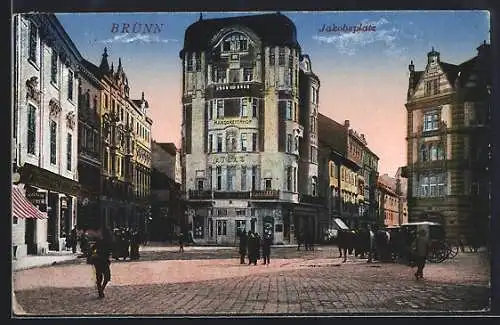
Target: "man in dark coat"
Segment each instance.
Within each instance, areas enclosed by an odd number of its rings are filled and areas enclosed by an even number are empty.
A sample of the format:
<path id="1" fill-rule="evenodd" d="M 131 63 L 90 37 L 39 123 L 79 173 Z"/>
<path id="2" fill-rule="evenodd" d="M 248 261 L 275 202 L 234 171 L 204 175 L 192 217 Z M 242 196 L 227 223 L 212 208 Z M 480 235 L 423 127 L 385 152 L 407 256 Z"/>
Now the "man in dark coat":
<path id="1" fill-rule="evenodd" d="M 96 241 L 92 250 L 91 260 L 95 270 L 97 287 L 99 298 L 104 298 L 104 290 L 107 284 L 111 280 L 110 260 L 109 258 L 111 254 L 112 249 L 111 242 L 111 235 L 108 229 L 104 228 L 101 231 L 101 235 Z"/>
<path id="2" fill-rule="evenodd" d="M 140 255 L 139 256 L 139 251 L 140 241 L 139 234 L 137 230 L 133 230 L 132 232 L 131 230 L 130 241 L 130 259 L 135 260 L 139 259 Z"/>
<path id="3" fill-rule="evenodd" d="M 255 233 L 255 263 L 253 264 L 256 264 L 259 259 L 260 261 L 261 255 L 261 251 L 260 253 L 261 245 L 261 239 L 260 235 L 256 232 Z"/>
<path id="4" fill-rule="evenodd" d="M 240 240 L 239 244 L 240 264 L 245 264 L 245 257 L 247 250 L 248 238 L 246 233 L 243 229 L 243 231 L 238 231 L 239 240 Z"/>
<path id="5" fill-rule="evenodd" d="M 272 241 L 272 238 L 270 234 L 266 233 L 262 241 L 262 245 L 263 263 L 265 265 L 269 265 L 270 263 L 270 253 Z"/>
<path id="6" fill-rule="evenodd" d="M 247 247 L 248 253 L 248 258 L 249 262 L 248 265 L 251 265 L 253 262 L 255 266 L 256 264 L 256 241 L 256 237 L 254 233 L 250 231 L 248 231 L 248 238 L 247 243 L 248 243 Z"/>
<path id="7" fill-rule="evenodd" d="M 76 253 L 77 245 L 77 230 L 75 226 L 71 231 L 70 236 L 70 245 L 72 249 L 72 253 L 74 254 Z"/>

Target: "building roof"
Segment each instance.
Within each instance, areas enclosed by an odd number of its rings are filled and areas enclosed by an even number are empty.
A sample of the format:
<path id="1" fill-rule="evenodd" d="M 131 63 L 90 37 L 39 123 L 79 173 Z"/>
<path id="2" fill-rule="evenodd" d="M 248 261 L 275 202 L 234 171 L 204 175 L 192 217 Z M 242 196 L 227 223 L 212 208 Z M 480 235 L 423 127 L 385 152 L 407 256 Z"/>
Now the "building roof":
<path id="1" fill-rule="evenodd" d="M 318 125 L 319 141 L 327 146 L 343 155 L 347 154 L 346 153 L 347 145 L 347 135 L 345 126 L 322 114 L 318 112 Z"/>
<path id="2" fill-rule="evenodd" d="M 82 65 L 91 73 L 96 77 L 100 79 L 103 77 L 103 74 L 100 68 L 91 62 L 85 59 L 82 59 Z"/>
<path id="3" fill-rule="evenodd" d="M 296 28 L 293 22 L 287 17 L 279 13 L 264 14 L 212 19 L 201 19 L 188 27 L 185 33 L 184 47 L 180 54 L 181 60 L 185 51 L 193 52 L 207 49 L 213 36 L 223 28 L 235 25 L 241 25 L 250 29 L 260 38 L 264 45 L 277 45 L 290 46 L 300 48 L 296 36 Z"/>
<path id="4" fill-rule="evenodd" d="M 174 156 L 176 155 L 177 151 L 176 145 L 173 143 L 166 143 L 152 142 L 162 148 L 165 151 L 170 154 Z"/>

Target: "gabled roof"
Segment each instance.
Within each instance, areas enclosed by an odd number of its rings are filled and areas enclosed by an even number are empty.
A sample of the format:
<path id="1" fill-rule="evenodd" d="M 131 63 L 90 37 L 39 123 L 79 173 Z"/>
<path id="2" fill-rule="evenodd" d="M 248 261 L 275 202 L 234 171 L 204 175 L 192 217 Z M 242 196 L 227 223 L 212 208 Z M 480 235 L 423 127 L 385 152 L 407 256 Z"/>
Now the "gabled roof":
<path id="1" fill-rule="evenodd" d="M 347 154 L 346 153 L 347 139 L 347 133 L 344 125 L 341 124 L 318 112 L 318 125 L 319 141 L 327 146 L 343 155 Z"/>
<path id="2" fill-rule="evenodd" d="M 454 86 L 455 82 L 456 79 L 460 70 L 459 66 L 452 64 L 444 62 L 440 62 L 439 64 L 441 68 L 445 74 L 448 80 L 452 87 Z"/>
<path id="3" fill-rule="evenodd" d="M 172 155 L 175 156 L 177 152 L 177 149 L 174 143 L 162 143 L 156 142 L 154 143 L 163 149 L 163 150 Z"/>
<path id="4" fill-rule="evenodd" d="M 415 71 L 414 75 L 413 84 L 409 86 L 411 86 L 413 90 L 415 90 L 424 72 L 425 71 Z"/>
<path id="5" fill-rule="evenodd" d="M 82 62 L 83 66 L 91 73 L 96 77 L 99 79 L 101 79 L 103 75 L 103 74 L 100 68 L 91 62 L 85 59 L 83 59 Z"/>

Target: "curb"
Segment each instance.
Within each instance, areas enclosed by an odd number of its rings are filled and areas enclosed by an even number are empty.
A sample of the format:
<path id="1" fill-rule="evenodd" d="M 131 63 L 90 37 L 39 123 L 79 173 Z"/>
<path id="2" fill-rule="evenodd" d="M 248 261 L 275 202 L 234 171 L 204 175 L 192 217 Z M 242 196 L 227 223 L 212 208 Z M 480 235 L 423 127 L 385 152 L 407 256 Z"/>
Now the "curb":
<path id="1" fill-rule="evenodd" d="M 12 292 L 12 311 L 11 311 L 13 316 L 27 315 L 28 314 L 17 301 L 16 297 L 14 292 Z"/>

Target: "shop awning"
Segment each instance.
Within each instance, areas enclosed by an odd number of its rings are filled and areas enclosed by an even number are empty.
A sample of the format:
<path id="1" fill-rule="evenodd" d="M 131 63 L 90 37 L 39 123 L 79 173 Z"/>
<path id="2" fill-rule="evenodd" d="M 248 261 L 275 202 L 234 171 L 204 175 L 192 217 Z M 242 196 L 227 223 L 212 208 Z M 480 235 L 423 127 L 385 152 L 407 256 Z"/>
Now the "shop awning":
<path id="1" fill-rule="evenodd" d="M 47 214 L 44 212 L 42 212 L 30 202 L 26 198 L 23 194 L 21 190 L 16 186 L 12 186 L 12 216 L 19 218 L 33 218 L 42 219 L 47 218 Z"/>

